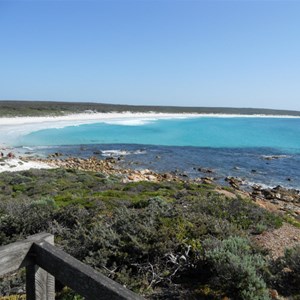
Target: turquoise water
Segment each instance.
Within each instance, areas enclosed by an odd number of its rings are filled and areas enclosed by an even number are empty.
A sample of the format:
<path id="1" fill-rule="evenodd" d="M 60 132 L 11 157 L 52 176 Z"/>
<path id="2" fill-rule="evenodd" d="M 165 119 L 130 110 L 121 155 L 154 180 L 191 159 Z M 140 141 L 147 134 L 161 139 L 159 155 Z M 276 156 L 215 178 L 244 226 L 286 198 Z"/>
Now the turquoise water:
<path id="1" fill-rule="evenodd" d="M 67 156 L 85 157 L 96 156 L 100 159 L 104 159 L 108 156 L 122 157 L 121 162 L 125 167 L 136 168 L 147 168 L 161 172 L 173 172 L 178 171 L 192 177 L 208 176 L 199 172 L 199 167 L 210 168 L 214 170 L 213 177 L 222 184 L 225 176 L 235 176 L 243 178 L 246 182 L 264 184 L 270 186 L 281 185 L 292 188 L 300 189 L 300 118 L 255 118 L 241 117 L 237 118 L 229 117 L 224 118 L 202 117 L 201 118 L 158 120 L 136 126 L 131 125 L 111 124 L 102 123 L 67 127 L 60 129 L 50 129 L 33 132 L 20 138 L 18 142 L 18 146 L 29 146 L 31 152 L 46 156 L 54 152 L 59 152 Z M 19 147 L 24 151 L 28 151 L 28 147 Z M 269 160 L 273 156 L 277 157 Z"/>
<path id="2" fill-rule="evenodd" d="M 17 143 L 18 145 L 29 146 L 54 145 L 104 144 L 135 144 L 154 145 L 177 146 L 188 146 L 222 148 L 267 147 L 277 149 L 283 149 L 289 152 L 295 152 L 300 153 L 300 118 L 259 118 L 253 117 L 237 118 L 201 117 L 201 118 L 158 120 L 138 126 L 102 123 L 76 126 L 71 126 L 59 129 L 49 129 L 33 132 L 20 138 Z"/>

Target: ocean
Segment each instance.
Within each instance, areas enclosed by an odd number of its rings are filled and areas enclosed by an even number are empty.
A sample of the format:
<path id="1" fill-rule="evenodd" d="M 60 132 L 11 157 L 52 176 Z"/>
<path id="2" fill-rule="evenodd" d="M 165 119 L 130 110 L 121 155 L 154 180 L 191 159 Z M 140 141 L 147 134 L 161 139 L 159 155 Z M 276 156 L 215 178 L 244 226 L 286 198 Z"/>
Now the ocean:
<path id="1" fill-rule="evenodd" d="M 234 117 L 199 117 L 176 119 L 143 119 L 123 120 L 58 128 L 42 129 L 19 137 L 15 145 L 26 151 L 32 151 L 42 156 L 55 152 L 61 152 L 66 156 L 71 155 L 83 157 L 96 156 L 100 158 L 106 158 L 107 156 L 122 157 L 121 163 L 124 167 L 139 168 L 146 168 L 162 172 L 175 172 L 192 177 L 200 177 L 207 176 L 214 177 L 221 185 L 226 176 L 235 176 L 243 178 L 246 184 L 255 183 L 270 186 L 281 185 L 290 188 L 300 189 L 300 118 L 268 117 Z M 210 169 L 209 175 L 206 169 Z"/>

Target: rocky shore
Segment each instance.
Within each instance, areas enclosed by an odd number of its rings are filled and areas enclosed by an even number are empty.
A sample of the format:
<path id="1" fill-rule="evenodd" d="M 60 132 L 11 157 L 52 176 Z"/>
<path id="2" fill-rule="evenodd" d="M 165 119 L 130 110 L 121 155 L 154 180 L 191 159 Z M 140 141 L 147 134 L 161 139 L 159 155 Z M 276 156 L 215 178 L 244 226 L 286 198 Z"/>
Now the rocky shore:
<path id="1" fill-rule="evenodd" d="M 103 160 L 98 159 L 95 157 L 87 158 L 89 159 L 71 157 L 64 159 L 56 158 L 60 155 L 50 155 L 52 156 L 46 159 L 36 158 L 28 158 L 24 157 L 21 159 L 26 161 L 33 160 L 41 163 L 45 163 L 52 167 L 61 168 L 81 170 L 87 171 L 100 172 L 107 175 L 112 175 L 117 176 L 122 178 L 122 182 L 127 182 L 150 181 L 154 182 L 169 181 L 178 181 L 181 179 L 179 177 L 170 173 L 165 173 L 161 174 L 147 169 L 140 170 L 126 169 L 120 167 L 117 162 L 117 159 L 110 157 Z"/>
<path id="2" fill-rule="evenodd" d="M 61 158 L 62 153 L 54 153 L 45 159 L 41 158 L 33 158 L 23 157 L 22 161 L 32 161 L 50 166 L 50 167 L 83 170 L 87 171 L 100 172 L 107 175 L 112 175 L 120 177 L 123 182 L 128 182 L 149 181 L 153 182 L 172 181 L 185 181 L 208 184 L 215 184 L 214 177 L 208 176 L 190 179 L 185 173 L 176 172 L 162 173 L 158 173 L 148 169 L 137 169 L 123 168 L 119 163 L 122 158 L 108 157 L 103 160 L 92 157 L 86 159 L 74 157 Z M 225 182 L 230 188 L 225 188 L 229 197 L 230 193 L 234 195 L 238 194 L 241 196 L 249 197 L 260 205 L 272 211 L 284 212 L 300 221 L 300 191 L 295 189 L 289 189 L 279 186 L 273 188 L 265 187 L 258 185 L 245 186 L 245 184 L 241 178 L 233 177 L 226 177 Z M 213 171 L 206 169 L 207 175 L 212 175 Z M 218 187 L 218 190 L 224 190 L 224 187 Z"/>
<path id="3" fill-rule="evenodd" d="M 263 187 L 260 185 L 254 184 L 256 185 L 247 186 L 247 189 L 251 188 L 248 193 L 249 197 L 255 201 L 261 203 L 265 203 L 266 208 L 270 210 L 279 210 L 287 212 L 300 220 L 300 191 L 296 189 L 287 189 L 279 185 L 273 188 L 267 187 Z M 243 190 L 243 181 L 241 178 L 231 177 L 226 177 L 225 179 L 231 187 L 235 190 Z"/>

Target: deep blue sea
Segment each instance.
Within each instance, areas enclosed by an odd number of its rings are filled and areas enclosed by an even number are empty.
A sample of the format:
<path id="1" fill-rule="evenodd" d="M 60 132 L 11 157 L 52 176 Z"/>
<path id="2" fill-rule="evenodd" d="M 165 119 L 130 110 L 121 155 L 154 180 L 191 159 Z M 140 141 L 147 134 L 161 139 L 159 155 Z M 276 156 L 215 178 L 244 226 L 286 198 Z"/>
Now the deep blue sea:
<path id="1" fill-rule="evenodd" d="M 58 129 L 49 129 L 36 131 L 19 138 L 17 146 L 25 146 L 41 155 L 46 155 L 53 152 L 61 152 L 67 155 L 87 157 L 93 155 L 103 158 L 110 156 L 123 156 L 123 165 L 135 168 L 147 168 L 159 171 L 173 171 L 177 170 L 192 177 L 200 177 L 205 175 L 198 171 L 199 167 L 214 169 L 211 175 L 221 182 L 225 176 L 234 176 L 243 177 L 246 182 L 264 184 L 270 186 L 280 185 L 300 189 L 300 118 L 272 118 L 250 117 L 202 117 L 195 118 L 143 121 L 136 123 L 121 123 L 115 124 L 101 123 L 67 127 Z"/>

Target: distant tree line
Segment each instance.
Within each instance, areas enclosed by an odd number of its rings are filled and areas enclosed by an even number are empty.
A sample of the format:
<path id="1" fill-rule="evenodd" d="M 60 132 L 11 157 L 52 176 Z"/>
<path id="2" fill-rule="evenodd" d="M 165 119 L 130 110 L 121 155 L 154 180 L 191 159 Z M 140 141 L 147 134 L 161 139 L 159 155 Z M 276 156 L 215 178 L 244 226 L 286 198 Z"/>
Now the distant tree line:
<path id="1" fill-rule="evenodd" d="M 205 114 L 209 113 L 220 114 L 240 114 L 245 115 L 252 114 L 281 115 L 300 116 L 300 111 L 267 109 L 249 108 L 210 107 L 190 107 L 168 106 L 147 106 L 125 105 L 119 105 L 99 103 L 77 102 L 63 102 L 41 101 L 10 101 L 0 101 L 0 117 L 23 116 L 53 116 L 70 114 L 75 113 L 81 113 L 86 111 L 91 112 L 100 112 L 104 113 L 111 112 L 122 112 L 126 111 L 137 112 L 149 112 L 174 113 L 194 113 Z"/>

